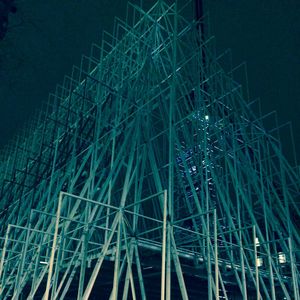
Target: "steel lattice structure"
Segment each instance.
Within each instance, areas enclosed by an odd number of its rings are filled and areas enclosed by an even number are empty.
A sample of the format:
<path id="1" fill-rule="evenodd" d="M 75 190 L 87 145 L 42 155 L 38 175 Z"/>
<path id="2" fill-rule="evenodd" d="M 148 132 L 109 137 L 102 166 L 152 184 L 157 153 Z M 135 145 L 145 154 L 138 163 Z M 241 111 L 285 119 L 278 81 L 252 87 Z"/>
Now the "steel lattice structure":
<path id="1" fill-rule="evenodd" d="M 170 6 L 159 0 L 148 12 L 134 5 L 130 5 L 127 22 L 116 20 L 113 35 L 104 33 L 102 46 L 93 45 L 90 57 L 83 57 L 80 68 L 74 67 L 71 76 L 67 76 L 51 95 L 45 108 L 22 135 L 3 152 L 1 168 L 1 256 L 0 271 L 1 299 L 206 299 L 299 299 L 299 179 L 299 170 L 291 166 L 282 154 L 279 135 L 264 128 L 263 117 L 254 112 L 256 103 L 247 99 L 241 85 L 232 76 L 233 72 L 225 72 L 215 52 L 212 38 L 203 36 L 199 27 L 205 20 L 191 21 L 184 17 L 191 6 L 189 1 L 184 7 Z"/>

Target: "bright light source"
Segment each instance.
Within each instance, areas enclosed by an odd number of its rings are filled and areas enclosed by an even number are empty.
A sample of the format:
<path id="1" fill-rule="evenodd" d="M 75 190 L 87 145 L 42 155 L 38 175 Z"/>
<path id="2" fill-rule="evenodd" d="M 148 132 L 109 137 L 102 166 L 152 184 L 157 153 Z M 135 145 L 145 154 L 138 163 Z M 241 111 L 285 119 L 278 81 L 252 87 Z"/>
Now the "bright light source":
<path id="1" fill-rule="evenodd" d="M 207 120 L 209 120 L 209 116 L 207 115 L 205 115 L 205 120 L 209 121 Z"/>
<path id="2" fill-rule="evenodd" d="M 260 246 L 260 243 L 258 238 L 256 236 L 255 240 L 255 244 L 257 247 Z"/>
<path id="3" fill-rule="evenodd" d="M 282 264 L 286 263 L 286 257 L 285 253 L 281 252 L 279 252 L 278 255 L 278 259 L 280 264 Z"/>
<path id="4" fill-rule="evenodd" d="M 48 262 L 42 261 L 40 261 L 40 264 L 47 265 L 48 265 Z"/>
<path id="5" fill-rule="evenodd" d="M 262 257 L 258 257 L 256 261 L 256 265 L 259 267 L 261 267 L 263 264 L 263 258 Z"/>

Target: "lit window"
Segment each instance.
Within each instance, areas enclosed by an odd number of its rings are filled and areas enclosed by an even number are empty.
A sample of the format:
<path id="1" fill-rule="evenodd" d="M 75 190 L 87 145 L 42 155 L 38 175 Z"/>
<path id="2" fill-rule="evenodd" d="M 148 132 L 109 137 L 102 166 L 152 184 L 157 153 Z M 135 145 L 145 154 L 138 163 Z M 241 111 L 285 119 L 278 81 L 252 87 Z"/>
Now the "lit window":
<path id="1" fill-rule="evenodd" d="M 282 264 L 286 263 L 286 256 L 283 252 L 279 252 L 278 255 L 278 259 L 280 264 Z"/>
<path id="2" fill-rule="evenodd" d="M 260 267 L 263 265 L 263 258 L 261 257 L 257 257 L 256 264 L 259 268 Z"/>

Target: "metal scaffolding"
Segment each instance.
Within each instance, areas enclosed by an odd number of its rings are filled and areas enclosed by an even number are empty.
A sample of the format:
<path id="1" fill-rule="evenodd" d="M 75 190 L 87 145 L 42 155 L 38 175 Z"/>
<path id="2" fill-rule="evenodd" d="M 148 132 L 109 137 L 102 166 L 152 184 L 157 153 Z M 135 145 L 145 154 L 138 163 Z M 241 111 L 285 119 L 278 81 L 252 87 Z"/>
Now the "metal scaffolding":
<path id="1" fill-rule="evenodd" d="M 225 71 L 221 66 L 227 54 L 216 56 L 213 38 L 198 30 L 206 21 L 202 19 L 192 21 L 187 18 L 192 5 L 188 0 L 182 8 L 159 1 L 148 11 L 129 3 L 126 22 L 116 19 L 113 34 L 104 32 L 101 46 L 94 44 L 89 57 L 83 56 L 80 67 L 74 67 L 72 71 L 49 97 L 47 104 L 22 134 L 3 151 L 1 159 L 0 299 L 248 299 L 299 299 L 299 276 L 300 246 L 299 168 L 289 163 L 282 154 L 280 135 L 283 127 L 277 124 L 273 129 L 265 129 L 263 122 L 275 114 L 263 116 L 259 113 L 258 102 L 249 100 L 245 88 L 234 78 L 235 68 Z"/>

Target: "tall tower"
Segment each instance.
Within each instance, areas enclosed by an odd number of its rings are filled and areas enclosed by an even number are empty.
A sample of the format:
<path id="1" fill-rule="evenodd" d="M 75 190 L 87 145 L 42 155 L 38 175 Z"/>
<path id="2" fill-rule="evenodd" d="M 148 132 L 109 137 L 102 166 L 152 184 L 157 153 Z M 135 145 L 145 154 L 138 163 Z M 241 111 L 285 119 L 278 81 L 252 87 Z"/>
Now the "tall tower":
<path id="1" fill-rule="evenodd" d="M 135 5 L 128 5 L 128 19 L 124 22 L 117 19 L 113 35 L 105 33 L 101 46 L 93 45 L 90 57 L 83 57 L 79 68 L 74 67 L 72 72 L 49 98 L 46 108 L 28 128 L 22 137 L 4 153 L 1 168 L 1 225 L 0 298 L 5 299 L 261 299 L 299 299 L 299 170 L 291 166 L 283 156 L 279 137 L 264 128 L 263 117 L 254 113 L 255 103 L 245 97 L 242 87 L 232 76 L 232 72 L 226 73 L 215 54 L 212 38 L 203 35 L 201 29 L 204 18 L 190 21 L 186 18 L 194 2 L 186 2 L 183 7 L 158 1 L 148 12 Z"/>

